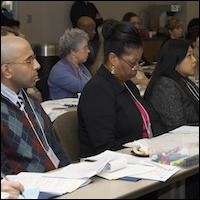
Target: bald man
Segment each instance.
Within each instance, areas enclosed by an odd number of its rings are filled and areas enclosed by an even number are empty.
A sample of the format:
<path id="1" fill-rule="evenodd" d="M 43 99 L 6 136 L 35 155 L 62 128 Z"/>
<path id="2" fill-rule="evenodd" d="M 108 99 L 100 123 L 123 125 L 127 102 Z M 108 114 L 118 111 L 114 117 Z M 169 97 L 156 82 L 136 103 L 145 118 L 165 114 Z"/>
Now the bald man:
<path id="1" fill-rule="evenodd" d="M 89 48 L 90 52 L 87 61 L 84 63 L 88 70 L 91 72 L 91 67 L 95 61 L 99 47 L 99 41 L 94 39 L 96 34 L 96 24 L 94 20 L 90 17 L 86 16 L 83 16 L 79 18 L 77 22 L 77 27 L 80 29 L 84 30 L 88 35 L 90 39 L 88 43 Z"/>
<path id="2" fill-rule="evenodd" d="M 55 169 L 62 166 L 66 166 L 69 162 L 62 148 L 52 132 L 52 124 L 48 116 L 43 109 L 39 101 L 35 97 L 28 95 L 23 88 L 31 87 L 35 86 L 36 82 L 38 79 L 38 72 L 40 66 L 36 59 L 30 44 L 25 39 L 15 36 L 2 36 L 1 39 L 1 141 L 2 139 L 1 148 L 1 171 L 7 175 L 10 174 L 17 174 L 22 171 L 35 172 L 44 172 Z"/>
<path id="3" fill-rule="evenodd" d="M 77 22 L 77 27 L 85 31 L 89 36 L 90 40 L 93 40 L 96 33 L 96 24 L 94 20 L 90 17 L 86 16 L 83 16 L 79 18 Z"/>
<path id="4" fill-rule="evenodd" d="M 13 36 L 5 36 L 1 37 L 1 81 L 5 86 L 9 86 L 10 89 L 16 93 L 18 93 L 22 87 L 24 88 L 31 87 L 35 86 L 35 84 L 38 79 L 38 74 L 37 72 L 40 68 L 40 64 L 36 61 L 34 53 L 29 43 L 24 39 L 19 37 Z M 29 65 L 33 67 L 27 67 L 25 66 L 30 66 Z M 17 82 L 18 84 L 15 83 Z"/>

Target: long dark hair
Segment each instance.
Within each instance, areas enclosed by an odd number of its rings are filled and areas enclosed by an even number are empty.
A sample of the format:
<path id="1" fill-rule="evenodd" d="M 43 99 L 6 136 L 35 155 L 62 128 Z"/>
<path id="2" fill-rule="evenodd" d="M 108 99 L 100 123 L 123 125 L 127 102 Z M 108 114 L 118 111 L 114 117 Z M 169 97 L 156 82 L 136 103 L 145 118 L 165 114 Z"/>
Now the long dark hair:
<path id="1" fill-rule="evenodd" d="M 148 101 L 150 97 L 155 85 L 156 85 L 158 80 L 163 76 L 165 76 L 172 79 L 178 83 L 184 90 L 186 93 L 191 99 L 197 111 L 199 110 L 199 102 L 194 96 L 191 92 L 186 85 L 186 82 L 192 83 L 193 87 L 197 89 L 197 87 L 188 77 L 184 77 L 180 74 L 177 72 L 176 68 L 177 64 L 178 64 L 183 61 L 183 60 L 186 56 L 189 47 L 191 46 L 189 41 L 180 39 L 171 39 L 164 44 L 160 50 L 156 66 L 151 78 L 144 95 L 144 100 Z"/>
<path id="2" fill-rule="evenodd" d="M 136 27 L 129 22 L 120 22 L 116 20 L 112 19 L 108 19 L 104 21 L 104 22 L 102 30 L 102 34 L 104 38 L 104 57 L 105 63 L 108 59 L 109 53 L 112 52 L 116 54 L 116 55 L 120 57 L 131 49 L 135 49 L 143 47 L 142 46 L 142 40 L 138 31 Z"/>

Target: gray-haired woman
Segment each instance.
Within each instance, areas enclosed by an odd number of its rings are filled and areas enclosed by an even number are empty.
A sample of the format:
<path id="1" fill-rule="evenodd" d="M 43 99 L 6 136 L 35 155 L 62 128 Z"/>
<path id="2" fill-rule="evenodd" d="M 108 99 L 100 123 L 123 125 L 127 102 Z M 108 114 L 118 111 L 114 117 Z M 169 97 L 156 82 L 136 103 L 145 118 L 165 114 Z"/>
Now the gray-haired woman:
<path id="1" fill-rule="evenodd" d="M 80 93 L 85 85 L 92 76 L 83 63 L 87 60 L 89 52 L 88 45 L 89 38 L 86 32 L 77 28 L 73 28 L 71 29 L 67 29 L 61 37 L 59 43 L 60 56 L 61 58 L 52 68 L 49 75 L 48 81 L 50 96 L 51 99 L 60 99 L 70 97 L 70 98 L 77 97 L 77 93 Z"/>

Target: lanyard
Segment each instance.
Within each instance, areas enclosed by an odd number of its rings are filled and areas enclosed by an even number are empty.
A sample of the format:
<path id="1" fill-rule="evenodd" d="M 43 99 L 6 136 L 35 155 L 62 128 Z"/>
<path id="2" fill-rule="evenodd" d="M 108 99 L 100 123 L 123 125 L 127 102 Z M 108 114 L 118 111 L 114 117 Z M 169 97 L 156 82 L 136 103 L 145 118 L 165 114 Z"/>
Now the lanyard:
<path id="1" fill-rule="evenodd" d="M 48 142 L 45 134 L 41 124 L 35 111 L 25 91 L 23 90 L 22 90 L 25 95 L 26 98 L 36 118 L 36 120 L 41 130 L 42 134 L 43 137 L 47 148 L 46 149 L 36 130 L 33 125 L 33 124 L 30 119 L 26 111 L 25 112 L 25 108 L 24 111 L 23 111 L 34 133 L 42 147 L 51 161 L 56 168 L 58 167 L 60 161 L 59 160 L 53 151 Z"/>
<path id="2" fill-rule="evenodd" d="M 143 113 L 140 111 L 143 121 L 145 127 L 147 131 L 149 138 L 152 138 L 153 137 L 151 127 L 150 119 L 148 114 L 146 110 L 143 106 L 137 99 L 130 89 L 129 88 L 125 82 L 124 83 L 124 84 L 128 91 L 136 102 L 137 102 L 143 111 L 144 113 L 144 114 L 143 116 Z M 146 116 L 146 120 L 147 119 L 146 121 L 144 115 Z"/>
<path id="3" fill-rule="evenodd" d="M 33 112 L 36 118 L 36 120 L 41 130 L 42 134 L 43 137 L 47 147 L 49 148 L 47 149 L 45 148 L 41 140 L 38 135 L 38 134 L 31 121 L 26 111 L 25 110 L 24 108 L 24 113 L 26 117 L 29 122 L 29 123 L 40 143 L 44 150 L 47 152 L 50 147 L 50 145 L 49 145 L 45 134 L 42 126 L 40 120 L 39 120 L 37 115 L 33 107 L 32 106 L 32 105 L 26 93 L 23 91 L 23 93 L 24 93 L 29 104 L 31 109 L 32 109 Z"/>

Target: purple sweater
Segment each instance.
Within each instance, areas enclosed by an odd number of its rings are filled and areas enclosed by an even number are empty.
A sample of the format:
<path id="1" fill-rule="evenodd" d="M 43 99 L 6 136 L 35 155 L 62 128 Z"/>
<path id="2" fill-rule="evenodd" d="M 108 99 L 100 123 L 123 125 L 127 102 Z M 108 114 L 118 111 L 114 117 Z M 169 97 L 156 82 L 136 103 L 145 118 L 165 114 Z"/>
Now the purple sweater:
<path id="1" fill-rule="evenodd" d="M 91 77 L 91 75 L 87 68 L 82 64 L 79 65 L 79 68 L 75 68 L 69 61 L 64 58 L 63 58 L 57 62 L 52 68 L 49 75 L 48 82 L 49 90 L 50 94 L 50 98 L 54 100 L 56 99 L 69 98 L 75 98 L 77 97 L 77 93 L 81 92 L 85 85 Z"/>

